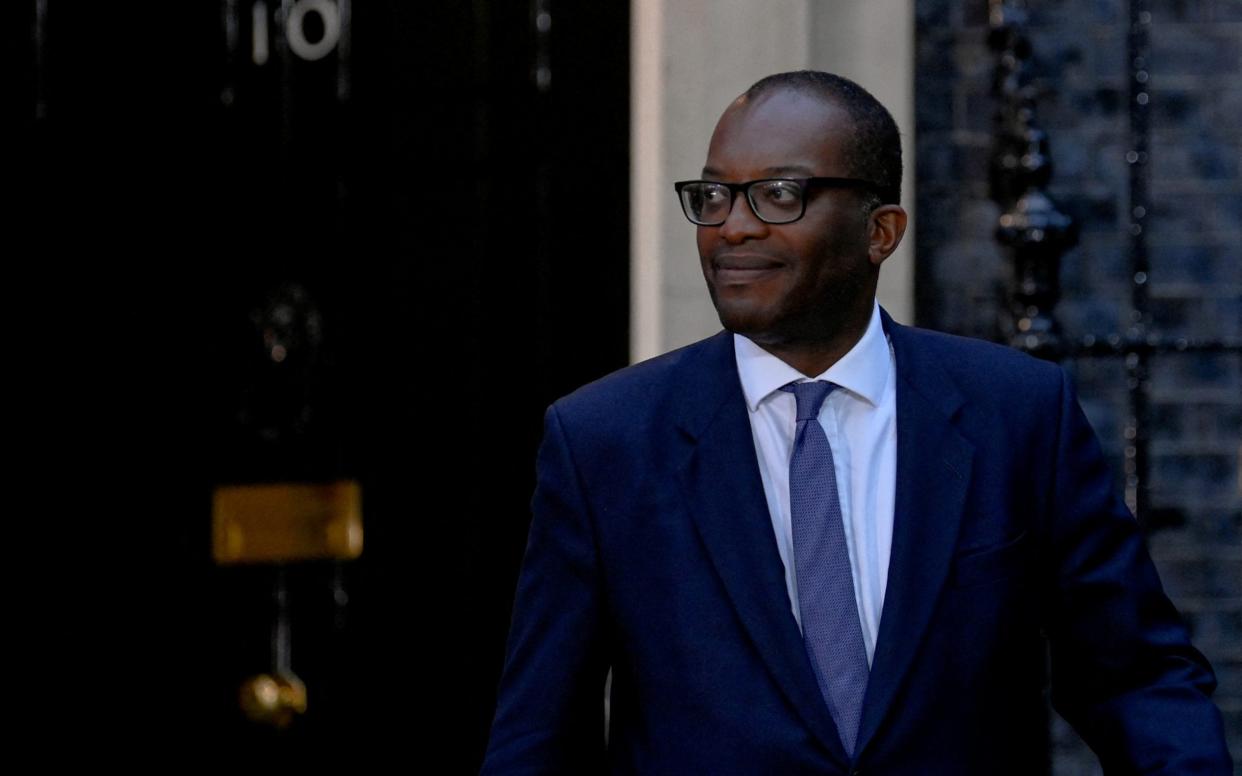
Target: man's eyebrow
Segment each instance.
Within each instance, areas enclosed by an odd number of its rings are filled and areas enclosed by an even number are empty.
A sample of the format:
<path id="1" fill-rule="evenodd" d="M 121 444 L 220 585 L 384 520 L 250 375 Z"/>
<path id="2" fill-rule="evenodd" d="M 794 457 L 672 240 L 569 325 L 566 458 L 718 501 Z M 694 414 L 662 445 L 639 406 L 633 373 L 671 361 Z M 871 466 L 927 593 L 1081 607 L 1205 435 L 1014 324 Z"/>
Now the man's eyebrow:
<path id="1" fill-rule="evenodd" d="M 815 177 L 815 173 L 811 168 L 801 165 L 782 165 L 765 168 L 762 172 L 764 176 L 772 177 L 776 177 L 794 174 L 806 177 Z M 705 166 L 702 171 L 703 178 L 718 178 L 722 176 L 717 169 L 711 167 Z"/>
<path id="2" fill-rule="evenodd" d="M 782 166 L 770 167 L 764 170 L 765 174 L 776 176 L 779 175 L 798 174 L 810 177 L 815 177 L 815 173 L 811 168 L 800 165 L 786 165 Z"/>

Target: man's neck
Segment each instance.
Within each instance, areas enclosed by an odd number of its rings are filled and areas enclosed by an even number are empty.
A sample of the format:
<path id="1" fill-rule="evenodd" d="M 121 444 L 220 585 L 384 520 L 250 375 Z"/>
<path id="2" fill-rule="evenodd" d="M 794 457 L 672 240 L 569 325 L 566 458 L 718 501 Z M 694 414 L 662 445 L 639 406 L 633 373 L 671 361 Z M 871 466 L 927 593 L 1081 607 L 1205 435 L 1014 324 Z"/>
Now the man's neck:
<path id="1" fill-rule="evenodd" d="M 869 307 L 864 315 L 856 315 L 847 326 L 840 327 L 832 336 L 820 338 L 794 339 L 776 342 L 755 341 L 757 345 L 808 377 L 818 376 L 827 370 L 844 356 L 861 340 L 869 325 L 873 309 Z"/>

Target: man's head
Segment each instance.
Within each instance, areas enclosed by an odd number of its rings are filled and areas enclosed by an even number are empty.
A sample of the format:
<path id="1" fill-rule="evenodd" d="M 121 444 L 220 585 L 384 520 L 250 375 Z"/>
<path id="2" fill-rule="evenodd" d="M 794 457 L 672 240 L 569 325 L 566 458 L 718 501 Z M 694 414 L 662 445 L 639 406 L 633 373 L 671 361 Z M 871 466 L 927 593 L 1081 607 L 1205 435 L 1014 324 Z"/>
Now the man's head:
<path id="1" fill-rule="evenodd" d="M 741 98 L 753 101 L 774 90 L 787 90 L 817 96 L 842 108 L 848 113 L 853 125 L 852 142 L 844 149 L 850 176 L 874 182 L 879 187 L 865 199 L 872 209 L 882 204 L 900 204 L 901 185 L 903 168 L 901 142 L 897 126 L 887 109 L 868 92 L 853 81 L 831 73 L 803 70 L 770 75 L 753 84 Z"/>
<path id="2" fill-rule="evenodd" d="M 901 174 L 900 138 L 891 116 L 870 94 L 849 80 L 825 73 L 804 71 L 770 76 L 756 83 L 725 110 L 713 134 L 703 175 L 706 180 L 734 183 L 773 178 L 848 178 L 867 183 L 850 186 L 811 183 L 804 187 L 805 212 L 792 223 L 768 223 L 757 216 L 745 196 L 734 196 L 719 226 L 698 226 L 698 245 L 704 274 L 723 325 L 766 346 L 798 346 L 859 336 L 869 316 L 880 264 L 895 249 L 905 229 L 906 215 L 898 204 Z"/>

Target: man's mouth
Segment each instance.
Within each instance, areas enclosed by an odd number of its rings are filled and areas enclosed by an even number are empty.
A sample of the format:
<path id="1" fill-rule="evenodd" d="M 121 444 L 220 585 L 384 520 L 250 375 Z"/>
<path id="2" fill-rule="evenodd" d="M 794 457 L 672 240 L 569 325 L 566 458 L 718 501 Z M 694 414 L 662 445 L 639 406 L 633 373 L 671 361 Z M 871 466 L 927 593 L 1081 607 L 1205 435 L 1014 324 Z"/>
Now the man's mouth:
<path id="1" fill-rule="evenodd" d="M 749 283 L 758 280 L 783 268 L 783 263 L 766 256 L 754 254 L 728 254 L 713 258 L 712 265 L 715 279 L 718 285 L 737 285 Z"/>

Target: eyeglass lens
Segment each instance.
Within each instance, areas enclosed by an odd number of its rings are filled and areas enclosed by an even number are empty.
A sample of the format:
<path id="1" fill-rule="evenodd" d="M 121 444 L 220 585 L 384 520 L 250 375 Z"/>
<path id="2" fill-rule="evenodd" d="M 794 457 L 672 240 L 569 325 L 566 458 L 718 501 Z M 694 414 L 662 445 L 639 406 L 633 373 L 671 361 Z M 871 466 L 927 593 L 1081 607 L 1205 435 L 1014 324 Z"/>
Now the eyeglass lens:
<path id="1" fill-rule="evenodd" d="M 803 189 L 797 182 L 790 180 L 769 180 L 753 182 L 747 191 L 748 199 L 756 215 L 767 223 L 784 223 L 797 220 L 801 214 L 803 203 Z M 684 208 L 692 221 L 699 224 L 712 225 L 723 223 L 728 217 L 732 204 L 732 193 L 726 185 L 709 182 L 696 182 L 683 186 L 681 194 Z"/>

